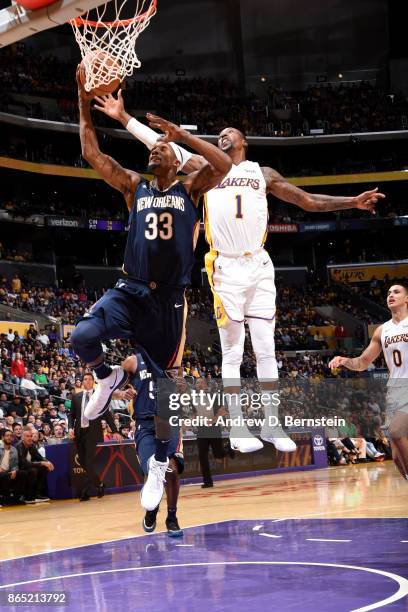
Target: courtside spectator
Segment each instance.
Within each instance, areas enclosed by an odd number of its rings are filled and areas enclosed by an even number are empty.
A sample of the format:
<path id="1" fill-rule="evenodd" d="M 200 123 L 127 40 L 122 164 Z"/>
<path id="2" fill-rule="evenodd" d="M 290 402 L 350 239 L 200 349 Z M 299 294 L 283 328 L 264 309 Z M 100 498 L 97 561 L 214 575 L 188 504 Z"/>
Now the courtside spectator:
<path id="1" fill-rule="evenodd" d="M 49 501 L 48 497 L 44 495 L 46 486 L 46 476 L 48 471 L 53 471 L 54 467 L 51 462 L 43 458 L 34 445 L 32 428 L 29 426 L 24 426 L 22 440 L 17 446 L 19 458 L 19 468 L 26 473 L 26 481 L 25 498 L 27 503 L 32 503 Z"/>
<path id="2" fill-rule="evenodd" d="M 0 431 L 0 438 L 2 441 L 0 448 L 0 505 L 9 500 L 11 490 L 13 490 L 14 496 L 14 503 L 24 503 L 24 490 L 26 474 L 19 471 L 19 458 L 17 449 L 12 446 L 13 438 L 13 434 L 7 430 Z"/>
<path id="3" fill-rule="evenodd" d="M 69 442 L 69 438 L 67 436 L 64 431 L 64 427 L 63 426 L 59 424 L 55 424 L 53 427 L 53 435 L 48 438 L 47 443 L 47 444 L 52 445 L 60 444 Z"/>

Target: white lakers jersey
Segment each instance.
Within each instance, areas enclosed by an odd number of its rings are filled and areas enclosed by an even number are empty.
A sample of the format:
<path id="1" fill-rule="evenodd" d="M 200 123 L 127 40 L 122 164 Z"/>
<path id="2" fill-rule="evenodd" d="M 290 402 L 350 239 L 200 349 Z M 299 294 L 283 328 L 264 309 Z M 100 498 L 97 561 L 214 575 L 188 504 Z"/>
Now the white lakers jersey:
<path id="1" fill-rule="evenodd" d="M 244 161 L 237 165 L 233 165 L 230 171 L 219 184 L 205 195 L 205 206 L 206 238 L 212 248 L 221 253 L 230 254 L 242 254 L 246 252 L 253 252 L 262 246 L 266 238 L 267 230 L 268 212 L 266 194 L 266 183 L 259 164 L 251 161 Z"/>
<path id="2" fill-rule="evenodd" d="M 390 377 L 390 383 L 392 384 L 391 379 L 408 379 L 408 316 L 398 323 L 394 323 L 391 319 L 382 325 L 381 341 L 384 355 L 389 371 Z"/>

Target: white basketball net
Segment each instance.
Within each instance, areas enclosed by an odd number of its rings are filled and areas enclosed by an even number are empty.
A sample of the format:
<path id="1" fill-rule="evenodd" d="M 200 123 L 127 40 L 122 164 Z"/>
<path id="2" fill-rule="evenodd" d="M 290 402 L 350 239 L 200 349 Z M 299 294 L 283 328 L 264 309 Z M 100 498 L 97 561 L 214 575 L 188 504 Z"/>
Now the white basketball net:
<path id="1" fill-rule="evenodd" d="M 138 36 L 149 24 L 157 9 L 157 0 L 133 0 L 136 6 L 135 16 L 129 19 L 120 19 L 128 0 L 116 0 L 92 10 L 92 21 L 90 18 L 91 11 L 70 21 L 77 42 L 80 48 L 86 75 L 85 89 L 89 91 L 101 85 L 107 85 L 116 79 L 122 80 L 133 73 L 134 69 L 139 68 L 141 64 L 137 56 L 135 46 Z M 115 21 L 104 21 L 109 3 L 109 13 L 113 7 L 116 15 Z"/>

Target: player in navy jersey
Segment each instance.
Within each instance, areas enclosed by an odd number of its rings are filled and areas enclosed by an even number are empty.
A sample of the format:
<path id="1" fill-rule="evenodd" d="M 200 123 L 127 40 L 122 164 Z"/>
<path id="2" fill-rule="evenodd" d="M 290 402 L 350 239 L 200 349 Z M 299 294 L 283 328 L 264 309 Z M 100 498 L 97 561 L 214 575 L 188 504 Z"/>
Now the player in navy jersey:
<path id="1" fill-rule="evenodd" d="M 154 453 L 156 444 L 155 429 L 155 420 L 157 413 L 156 390 L 148 356 L 137 351 L 136 355 L 128 357 L 122 364 L 123 369 L 129 374 L 129 382 L 132 387 L 123 391 L 116 392 L 115 397 L 123 399 L 132 399 L 133 405 L 133 418 L 136 424 L 135 437 L 136 452 L 144 475 L 148 476 L 150 459 Z M 169 465 L 165 474 L 167 503 L 167 509 L 166 528 L 170 537 L 176 537 L 184 535 L 177 520 L 177 506 L 180 484 L 180 479 L 179 475 L 183 472 L 184 464 L 182 434 L 179 427 L 173 426 L 171 430 L 171 435 L 167 453 Z M 153 532 L 156 526 L 156 519 L 159 509 L 159 505 L 154 509 L 146 512 L 142 525 L 145 532 Z"/>
<path id="2" fill-rule="evenodd" d="M 120 164 L 100 150 L 91 117 L 90 106 L 91 96 L 85 92 L 77 72 L 80 118 L 80 134 L 83 156 L 107 183 L 122 193 L 130 213 L 130 223 L 125 255 L 123 278 L 98 301 L 78 323 L 71 336 L 72 346 L 81 359 L 94 370 L 98 381 L 98 386 L 86 408 L 86 418 L 95 419 L 106 410 L 114 391 L 126 384 L 127 374 L 121 366 L 110 366 L 106 364 L 101 342 L 113 339 L 131 339 L 148 353 L 154 367 L 153 375 L 159 376 L 162 371 L 180 365 L 184 342 L 183 335 L 186 312 L 184 291 L 189 282 L 194 259 L 194 248 L 199 225 L 197 207 L 200 197 L 219 182 L 231 168 L 231 161 L 227 155 L 212 145 L 192 135 L 173 124 L 151 114 L 147 115 L 151 126 L 160 129 L 164 135 L 150 153 L 148 169 L 155 177 L 150 183 L 136 172 L 123 168 Z M 176 175 L 181 163 L 177 148 L 171 146 L 168 141 L 181 141 L 206 158 L 208 165 L 188 175 L 183 183 L 178 182 Z M 151 472 L 161 471 L 164 475 L 168 464 L 166 452 L 170 430 L 166 420 L 156 429 L 157 445 L 154 460 L 150 462 Z M 152 510 L 157 506 L 157 497 L 162 495 L 163 489 L 154 490 L 155 478 L 148 479 L 142 497 L 144 508 Z"/>

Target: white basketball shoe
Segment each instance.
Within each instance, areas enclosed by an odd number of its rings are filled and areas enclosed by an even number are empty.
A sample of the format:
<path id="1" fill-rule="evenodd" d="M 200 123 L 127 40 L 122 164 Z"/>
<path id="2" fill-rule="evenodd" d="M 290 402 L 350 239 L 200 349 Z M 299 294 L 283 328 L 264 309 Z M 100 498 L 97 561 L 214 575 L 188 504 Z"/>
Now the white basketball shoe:
<path id="1" fill-rule="evenodd" d="M 284 431 L 281 427 L 271 427 L 267 425 L 263 425 L 261 432 L 261 439 L 274 445 L 276 449 L 282 452 L 294 452 L 297 447 L 295 443 Z"/>
<path id="2" fill-rule="evenodd" d="M 246 426 L 232 426 L 230 432 L 230 444 L 232 449 L 238 451 L 242 453 L 247 453 L 254 452 L 263 448 L 263 443 L 256 437 L 252 434 Z"/>
<path id="3" fill-rule="evenodd" d="M 119 366 L 112 366 L 112 372 L 108 377 L 100 380 L 97 377 L 98 384 L 89 401 L 85 408 L 84 413 L 85 417 L 90 420 L 94 420 L 103 414 L 109 405 L 114 391 L 119 389 L 125 385 L 128 379 L 128 374 Z"/>
<path id="4" fill-rule="evenodd" d="M 154 510 L 160 503 L 163 495 L 165 478 L 169 463 L 169 459 L 165 462 L 160 462 L 155 459 L 154 454 L 149 459 L 148 464 L 149 470 L 147 479 L 141 491 L 141 504 L 144 509 L 148 511 Z"/>

